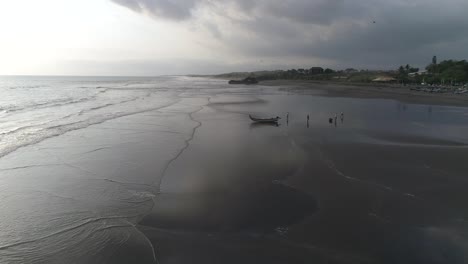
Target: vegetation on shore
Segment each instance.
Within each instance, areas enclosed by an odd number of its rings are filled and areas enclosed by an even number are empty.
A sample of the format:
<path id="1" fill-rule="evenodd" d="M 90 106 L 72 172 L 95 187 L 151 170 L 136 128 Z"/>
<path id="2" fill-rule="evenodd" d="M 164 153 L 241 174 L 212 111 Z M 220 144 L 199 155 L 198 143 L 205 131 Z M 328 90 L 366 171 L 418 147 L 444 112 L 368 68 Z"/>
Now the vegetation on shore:
<path id="1" fill-rule="evenodd" d="M 230 79 L 238 79 L 251 76 L 260 81 L 265 80 L 276 80 L 280 79 L 287 80 L 305 80 L 328 81 L 360 83 L 381 82 L 389 82 L 405 84 L 423 84 L 446 85 L 458 86 L 468 83 L 468 62 L 465 60 L 447 60 L 437 63 L 437 58 L 434 56 L 432 63 L 427 66 L 425 70 L 422 71 L 418 68 L 413 67 L 408 64 L 404 66 L 400 66 L 397 70 L 384 71 L 368 70 L 358 70 L 351 68 L 343 70 L 334 70 L 329 68 L 313 67 L 309 69 L 302 68 L 298 69 L 268 71 L 246 72 L 239 72 L 217 75 L 214 77 Z"/>
<path id="2" fill-rule="evenodd" d="M 426 69 L 428 73 L 427 79 L 425 80 L 427 83 L 448 84 L 448 83 L 453 84 L 468 83 L 468 62 L 465 60 L 458 61 L 454 60 L 445 60 L 438 64 L 432 64 L 427 66 Z"/>

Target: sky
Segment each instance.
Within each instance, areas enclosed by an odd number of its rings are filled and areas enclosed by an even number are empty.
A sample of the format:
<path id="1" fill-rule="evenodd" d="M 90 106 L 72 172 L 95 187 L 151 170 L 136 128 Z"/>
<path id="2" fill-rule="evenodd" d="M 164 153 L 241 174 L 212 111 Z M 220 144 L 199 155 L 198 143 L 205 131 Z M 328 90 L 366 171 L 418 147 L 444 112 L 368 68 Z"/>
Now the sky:
<path id="1" fill-rule="evenodd" d="M 206 74 L 236 71 L 271 70 L 319 66 L 340 69 L 351 67 L 362 69 L 393 69 L 402 64 L 423 67 L 431 62 L 434 54 L 440 59 L 468 59 L 468 0 L 431 0 L 207 0 L 0 0 L 0 75 L 99 75 L 150 76 L 172 74 Z"/>

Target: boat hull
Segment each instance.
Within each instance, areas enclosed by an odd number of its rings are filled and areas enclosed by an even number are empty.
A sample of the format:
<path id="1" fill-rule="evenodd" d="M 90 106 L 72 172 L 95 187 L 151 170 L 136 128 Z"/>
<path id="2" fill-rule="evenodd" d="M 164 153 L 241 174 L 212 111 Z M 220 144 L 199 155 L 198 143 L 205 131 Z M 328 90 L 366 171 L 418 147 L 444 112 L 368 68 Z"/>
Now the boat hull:
<path id="1" fill-rule="evenodd" d="M 229 84 L 240 84 L 249 85 L 258 84 L 258 82 L 251 82 L 239 81 L 235 80 L 231 80 L 230 79 Z"/>
<path id="2" fill-rule="evenodd" d="M 278 122 L 280 118 L 279 117 L 275 118 L 273 118 L 265 119 L 252 117 L 250 114 L 249 117 L 253 122 L 262 123 L 276 123 Z"/>

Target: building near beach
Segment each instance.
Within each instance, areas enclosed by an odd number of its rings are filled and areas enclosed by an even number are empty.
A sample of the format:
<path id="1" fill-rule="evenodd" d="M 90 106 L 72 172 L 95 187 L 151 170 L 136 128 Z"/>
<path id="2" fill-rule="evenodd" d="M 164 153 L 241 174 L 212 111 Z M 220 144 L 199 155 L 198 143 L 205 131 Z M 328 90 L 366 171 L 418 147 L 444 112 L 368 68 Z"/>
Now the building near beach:
<path id="1" fill-rule="evenodd" d="M 389 76 L 381 76 L 379 77 L 378 77 L 372 80 L 372 82 L 388 83 L 397 82 L 397 79 L 394 78 Z"/>
<path id="2" fill-rule="evenodd" d="M 427 71 L 419 71 L 417 72 L 409 73 L 408 76 L 413 77 L 420 75 L 426 75 L 427 73 Z"/>
<path id="3" fill-rule="evenodd" d="M 321 67 L 312 67 L 310 70 L 310 74 L 322 74 L 324 73 L 324 69 Z"/>

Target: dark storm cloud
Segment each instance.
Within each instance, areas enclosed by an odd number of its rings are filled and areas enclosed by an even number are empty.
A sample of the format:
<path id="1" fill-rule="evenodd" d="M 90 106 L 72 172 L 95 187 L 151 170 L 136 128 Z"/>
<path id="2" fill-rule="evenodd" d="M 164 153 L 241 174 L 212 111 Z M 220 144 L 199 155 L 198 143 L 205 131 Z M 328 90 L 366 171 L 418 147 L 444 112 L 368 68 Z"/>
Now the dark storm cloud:
<path id="1" fill-rule="evenodd" d="M 468 0 L 448 0 L 444 2 L 433 0 L 396 0 L 392 1 L 374 0 L 244 0 L 193 0 L 185 1 L 167 0 L 163 1 L 151 0 L 111 0 L 136 11 L 149 13 L 157 17 L 176 20 L 202 20 L 203 28 L 224 45 L 237 54 L 255 58 L 281 57 L 290 58 L 304 57 L 317 58 L 335 62 L 336 66 L 351 65 L 386 67 L 409 63 L 424 66 L 434 54 L 441 58 L 466 59 L 468 55 L 468 49 L 464 46 L 468 41 Z M 226 21 L 222 23 L 201 17 L 193 16 L 197 8 L 206 8 Z"/>
<path id="2" fill-rule="evenodd" d="M 229 4 L 238 8 L 240 11 L 251 15 L 253 10 L 257 10 L 259 15 L 273 16 L 279 18 L 284 18 L 303 23 L 317 23 L 324 24 L 328 23 L 338 16 L 347 15 L 343 12 L 346 5 L 345 0 L 291 0 L 275 1 L 259 0 L 255 1 L 251 0 L 220 0 L 216 1 L 212 0 L 110 0 L 118 4 L 126 7 L 137 12 L 144 12 L 162 18 L 177 20 L 182 20 L 191 18 L 193 10 L 198 6 L 223 5 Z"/>
<path id="3" fill-rule="evenodd" d="M 462 45 L 468 42 L 468 17 L 465 12 L 468 8 L 468 1 L 457 1 L 447 2 L 442 5 L 437 1 L 413 2 L 378 2 L 355 1 L 353 6 L 337 1 L 334 8 L 322 6 L 321 12 L 328 12 L 329 20 L 312 17 L 307 20 L 298 15 L 295 23 L 291 16 L 292 11 L 285 11 L 283 17 L 289 16 L 289 21 L 284 21 L 264 15 L 262 18 L 246 22 L 242 29 L 257 33 L 258 38 L 254 41 L 244 41 L 237 38 L 228 40 L 236 47 L 247 53 L 251 56 L 258 55 L 265 57 L 282 55 L 287 56 L 320 58 L 336 62 L 337 66 L 359 65 L 359 67 L 373 67 L 386 68 L 408 63 L 424 66 L 429 63 L 432 55 L 438 55 L 443 59 L 466 59 L 468 55 L 468 50 Z M 314 9 L 307 9 L 312 13 Z"/>
<path id="4" fill-rule="evenodd" d="M 345 6 L 345 0 L 320 0 L 316 1 L 304 0 L 286 0 L 282 1 L 265 3 L 264 12 L 280 18 L 285 18 L 302 23 L 323 24 L 330 24 L 336 17 L 346 14 L 342 13 Z"/>

